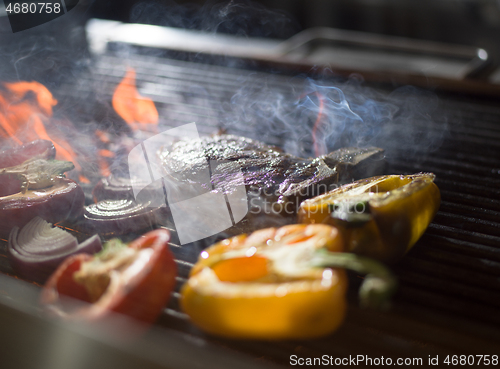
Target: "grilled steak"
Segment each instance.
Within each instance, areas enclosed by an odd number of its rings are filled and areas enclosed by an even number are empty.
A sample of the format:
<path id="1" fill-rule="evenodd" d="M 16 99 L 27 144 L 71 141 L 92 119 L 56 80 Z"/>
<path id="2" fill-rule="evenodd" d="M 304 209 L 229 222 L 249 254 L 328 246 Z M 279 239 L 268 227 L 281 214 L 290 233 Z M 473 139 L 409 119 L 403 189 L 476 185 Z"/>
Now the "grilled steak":
<path id="1" fill-rule="evenodd" d="M 185 140 L 177 142 L 170 147 L 163 147 L 158 153 L 162 168 L 177 186 L 168 188 L 171 194 L 179 188 L 178 199 L 192 197 L 208 191 L 230 195 L 237 189 L 245 185 L 249 207 L 249 211 L 243 222 L 246 231 L 259 228 L 261 224 L 266 226 L 291 222 L 301 201 L 325 192 L 333 186 L 380 173 L 384 162 L 382 148 L 351 148 L 341 149 L 317 158 L 304 159 L 285 153 L 278 148 L 247 138 L 231 135 L 216 135 L 193 140 Z"/>

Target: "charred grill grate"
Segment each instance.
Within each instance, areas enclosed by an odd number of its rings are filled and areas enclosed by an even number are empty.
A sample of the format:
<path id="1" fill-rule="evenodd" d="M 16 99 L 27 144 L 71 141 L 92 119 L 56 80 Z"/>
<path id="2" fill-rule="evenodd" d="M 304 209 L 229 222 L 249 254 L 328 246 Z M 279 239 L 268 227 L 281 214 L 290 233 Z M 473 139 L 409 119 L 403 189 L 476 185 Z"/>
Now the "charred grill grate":
<path id="1" fill-rule="evenodd" d="M 406 147 L 399 147 L 397 141 L 377 143 L 387 150 L 391 173 L 435 172 L 442 197 L 442 205 L 434 221 L 417 245 L 394 269 L 401 282 L 391 312 L 364 311 L 356 307 L 356 300 L 351 287 L 351 305 L 346 322 L 336 334 L 321 340 L 298 342 L 238 342 L 206 336 L 190 325 L 178 306 L 179 293 L 175 292 L 169 305 L 159 321 L 159 325 L 217 344 L 230 351 L 244 352 L 259 360 L 288 365 L 291 355 L 312 357 L 326 354 L 341 357 L 360 354 L 378 357 L 382 355 L 396 357 L 425 357 L 435 354 L 493 353 L 499 342 L 500 274 L 500 145 L 500 108 L 491 103 L 446 96 L 440 97 L 437 117 L 433 121 L 433 127 L 415 120 L 407 123 L 444 136 L 438 150 L 430 153 L 426 148 L 416 148 L 408 158 Z M 93 71 L 76 86 L 63 85 L 55 94 L 72 98 L 80 103 L 97 91 L 97 99 L 87 101 L 110 101 L 114 89 L 123 76 L 127 64 L 135 68 L 141 93 L 154 100 L 161 118 L 161 126 L 165 128 L 195 121 L 201 134 L 209 134 L 226 127 L 229 132 L 257 138 L 262 135 L 254 127 L 242 125 L 238 127 L 221 125 L 224 109 L 244 81 L 258 84 L 265 79 L 269 89 L 290 99 L 293 92 L 304 90 L 306 79 L 188 62 L 143 55 L 128 55 L 126 62 L 111 51 L 96 58 Z M 177 291 L 185 281 L 200 249 L 200 244 L 183 247 L 173 245 L 179 271 Z M 284 137 L 267 135 L 266 142 L 284 146 Z M 5 259 L 1 257 L 3 272 L 9 272 Z M 359 277 L 351 276 L 352 284 L 356 285 Z"/>

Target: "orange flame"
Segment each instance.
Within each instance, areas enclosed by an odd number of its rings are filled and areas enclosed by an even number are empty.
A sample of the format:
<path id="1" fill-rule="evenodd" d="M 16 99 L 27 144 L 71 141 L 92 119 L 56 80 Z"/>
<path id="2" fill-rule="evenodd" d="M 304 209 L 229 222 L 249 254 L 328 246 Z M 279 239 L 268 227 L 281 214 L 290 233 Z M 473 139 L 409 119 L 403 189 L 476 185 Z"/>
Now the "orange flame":
<path id="1" fill-rule="evenodd" d="M 108 162 L 103 156 L 99 157 L 98 162 L 100 174 L 105 177 L 107 177 L 111 175 L 111 172 L 110 167 Z"/>
<path id="2" fill-rule="evenodd" d="M 134 69 L 128 68 L 125 76 L 116 89 L 113 96 L 112 103 L 113 107 L 118 114 L 127 122 L 131 129 L 135 131 L 140 129 L 148 131 L 156 131 L 156 126 L 159 118 L 158 113 L 153 101 L 149 99 L 140 96 L 136 87 L 136 73 Z"/>
<path id="3" fill-rule="evenodd" d="M 115 153 L 110 150 L 106 148 L 102 148 L 98 150 L 98 154 L 99 154 L 97 163 L 99 167 L 99 171 L 102 176 L 107 177 L 111 174 L 110 161 L 111 163 L 114 157 L 115 157 Z M 101 146 L 106 146 L 111 143 L 111 140 L 108 133 L 102 130 L 96 129 L 95 134 L 102 144 Z"/>
<path id="4" fill-rule="evenodd" d="M 79 182 L 82 183 L 88 183 L 86 184 L 90 183 L 90 180 L 83 175 L 81 173 L 79 176 Z"/>
<path id="5" fill-rule="evenodd" d="M 56 149 L 58 159 L 67 160 L 73 162 L 77 170 L 82 169 L 76 160 L 76 155 L 68 143 L 60 137 L 51 137 L 48 133 L 43 121 L 52 116 L 53 112 L 52 109 L 57 103 L 48 89 L 38 82 L 30 82 L 20 81 L 22 82 L 4 83 L 5 91 L 0 94 L 0 136 L 4 138 L 10 138 L 18 144 L 29 142 L 38 139 L 44 139 L 52 141 Z"/>
<path id="6" fill-rule="evenodd" d="M 105 149 L 101 149 L 97 152 L 99 152 L 99 160 L 98 162 L 101 175 L 105 176 L 106 177 L 110 175 L 111 173 L 110 167 L 108 162 L 105 158 L 111 159 L 115 156 L 113 152 L 109 150 Z"/>
<path id="7" fill-rule="evenodd" d="M 314 152 L 316 157 L 327 154 L 327 149 L 325 144 L 322 139 L 321 135 L 320 135 L 323 124 L 324 110 L 324 103 L 325 97 L 317 91 L 312 92 L 304 94 L 300 96 L 300 100 L 310 94 L 314 94 L 317 97 L 319 105 L 318 106 L 318 113 L 315 120 L 312 131 L 312 136 Z"/>
<path id="8" fill-rule="evenodd" d="M 95 133 L 96 135 L 100 141 L 106 144 L 110 143 L 111 141 L 111 140 L 107 132 L 97 129 L 96 128 Z"/>
<path id="9" fill-rule="evenodd" d="M 312 134 L 313 140 L 314 150 L 316 157 L 327 154 L 327 151 L 324 143 L 322 143 L 318 137 L 318 129 L 319 131 L 322 124 L 324 109 L 324 97 L 320 93 L 316 92 L 315 93 L 319 101 L 318 115 L 314 124 Z"/>

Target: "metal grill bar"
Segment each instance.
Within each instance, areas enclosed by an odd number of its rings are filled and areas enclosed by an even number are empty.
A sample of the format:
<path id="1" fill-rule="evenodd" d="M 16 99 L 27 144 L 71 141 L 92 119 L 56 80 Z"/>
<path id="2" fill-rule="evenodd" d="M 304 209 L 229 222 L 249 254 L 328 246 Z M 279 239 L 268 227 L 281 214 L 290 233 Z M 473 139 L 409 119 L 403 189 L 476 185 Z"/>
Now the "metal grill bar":
<path id="1" fill-rule="evenodd" d="M 483 354 L 494 351 L 500 341 L 498 309 L 500 305 L 500 143 L 500 109 L 487 102 L 444 96 L 441 100 L 433 124 L 417 119 L 408 123 L 418 132 L 428 131 L 443 138 L 441 145 L 432 152 L 423 147 L 412 147 L 411 161 L 405 154 L 408 150 L 396 141 L 375 143 L 387 149 L 390 173 L 435 172 L 442 196 L 442 206 L 434 221 L 418 243 L 395 269 L 400 281 L 400 287 L 395 299 L 393 309 L 385 313 L 358 309 L 354 291 L 360 280 L 358 276 L 351 275 L 350 307 L 346 322 L 338 332 L 321 340 L 293 342 L 239 342 L 207 336 L 192 326 L 179 307 L 179 291 L 196 259 L 199 246 L 172 246 L 179 272 L 176 291 L 157 324 L 221 347 L 226 350 L 247 353 L 262 361 L 286 365 L 291 355 L 318 357 L 325 354 L 342 357 L 353 354 L 426 357 L 430 354 L 467 353 Z M 109 101 L 116 86 L 124 75 L 127 64 L 136 69 L 140 91 L 155 101 L 165 127 L 196 121 L 201 133 L 214 133 L 220 126 L 220 103 L 229 103 L 244 81 L 252 88 L 259 89 L 264 82 L 266 88 L 287 98 L 295 98 L 305 91 L 310 83 L 308 79 L 182 61 L 150 56 L 129 54 L 126 62 L 112 52 L 97 57 L 94 70 L 76 86 L 62 85 L 57 94 L 79 100 L 97 90 L 97 100 Z M 254 127 L 241 125 L 230 133 L 264 137 Z M 0 250 L 0 271 L 9 274 L 13 273 L 5 257 L 5 249 Z M 268 143 L 281 144 L 285 138 L 267 135 Z"/>
<path id="2" fill-rule="evenodd" d="M 425 332 L 421 330 L 400 332 L 395 336 L 387 332 L 396 328 L 395 313 L 380 314 L 377 318 L 378 330 L 373 331 L 376 322 L 365 319 L 361 325 L 356 319 L 363 313 L 352 307 L 350 311 L 356 311 L 356 318 L 348 318 L 346 325 L 335 335 L 315 343 L 288 343 L 280 342 L 270 345 L 257 342 L 240 343 L 207 337 L 229 349 L 241 351 L 278 363 L 287 363 L 292 352 L 307 356 L 320 356 L 325 353 L 341 356 L 349 352 L 358 353 L 361 345 L 366 354 L 408 352 L 397 348 L 404 342 L 416 352 L 415 337 L 423 341 L 429 353 L 429 344 L 436 353 L 449 349 L 470 349 L 463 341 L 453 342 L 456 332 L 444 334 L 441 330 L 444 325 L 456 327 L 458 322 L 471 325 L 473 332 L 486 334 L 485 324 L 500 324 L 497 312 L 499 305 L 500 271 L 500 176 L 496 170 L 500 164 L 500 155 L 490 155 L 500 152 L 500 124 L 500 109 L 488 106 L 484 109 L 476 103 L 455 102 L 451 99 L 444 99 L 434 126 L 419 120 L 409 122 L 415 130 L 430 130 L 444 139 L 438 151 L 431 153 L 420 147 L 414 147 L 415 162 L 409 162 L 404 155 L 405 150 L 395 142 L 378 143 L 387 150 L 391 172 L 412 173 L 420 171 L 433 171 L 437 176 L 437 183 L 442 193 L 443 205 L 434 222 L 413 250 L 396 268 L 401 284 L 395 303 L 395 310 L 411 325 L 420 319 L 425 322 L 431 312 L 440 317 L 440 324 L 430 323 L 431 331 Z M 136 69 L 141 92 L 154 100 L 162 114 L 173 124 L 196 120 L 199 126 L 205 124 L 208 132 L 218 126 L 220 102 L 229 102 L 244 80 L 258 88 L 260 82 L 265 81 L 266 87 L 291 99 L 306 88 L 307 81 L 295 78 L 162 59 L 151 57 L 137 56 L 128 61 Z M 124 65 L 111 55 L 99 59 L 93 78 L 98 78 L 108 98 L 124 73 Z M 176 292 L 160 323 L 199 335 L 189 324 L 184 315 L 179 313 L 179 296 Z M 178 289 L 186 279 L 194 259 L 186 259 L 179 255 L 182 260 L 178 260 L 179 274 Z M 238 127 L 239 134 L 252 134 L 255 127 Z"/>
<path id="3" fill-rule="evenodd" d="M 500 110 L 491 109 L 490 115 L 473 126 L 467 120 L 474 120 L 474 115 L 457 116 L 446 110 L 450 135 L 446 136 L 440 150 L 431 154 L 417 148 L 416 163 L 408 163 L 401 154 L 404 150 L 389 143 L 387 148 L 390 153 L 389 161 L 394 172 L 434 171 L 438 177 L 437 182 L 442 191 L 443 205 L 434 223 L 415 248 L 396 269 L 400 277 L 401 287 L 397 297 L 397 311 L 412 322 L 428 319 L 429 310 L 438 315 L 441 322 L 453 326 L 458 320 L 465 326 L 474 322 L 471 329 L 485 333 L 487 329 L 481 323 L 496 324 L 500 322 L 494 314 L 500 304 L 498 297 L 500 266 L 500 227 L 499 219 L 500 204 L 498 186 L 500 179 L 494 168 L 500 163 L 500 156 L 484 155 L 478 148 L 497 151 L 500 146 L 496 139 L 500 130 L 495 121 L 500 115 Z M 418 334 L 429 350 L 429 342 L 439 342 L 434 349 L 438 352 L 445 350 L 468 350 L 476 345 L 465 344 L 461 341 L 452 343 L 456 333 L 417 332 L 409 330 L 392 337 L 386 330 L 395 328 L 394 314 L 378 316 L 378 325 L 384 325 L 385 330 L 373 332 L 374 321 L 364 321 L 365 325 L 360 325 L 350 318 L 338 334 L 312 345 L 308 343 L 278 343 L 271 345 L 256 343 L 238 343 L 215 339 L 224 345 L 279 363 L 286 363 L 290 353 L 299 353 L 305 356 L 317 356 L 326 352 L 341 356 L 353 351 L 353 347 L 363 347 L 366 353 L 387 352 L 394 354 L 402 341 L 414 340 Z M 192 115 L 189 105 L 170 101 L 171 115 L 181 122 L 179 114 Z M 210 81 L 197 79 L 188 71 L 182 71 L 187 82 L 220 84 L 221 75 L 213 74 L 214 80 Z M 169 104 L 164 98 L 157 97 L 158 90 L 151 89 L 150 98 Z M 231 91 L 223 91 L 213 99 L 232 96 Z M 178 309 L 177 294 L 171 304 L 174 312 Z M 182 86 L 180 92 L 168 88 L 168 95 L 183 92 Z M 408 306 L 418 312 L 414 320 Z M 290 86 L 276 84 L 277 91 Z M 451 103 L 450 109 L 458 109 L 456 104 Z M 460 125 L 451 124 L 459 117 Z M 476 105 L 467 105 L 480 112 Z M 182 275 L 186 275 L 188 270 L 183 268 Z M 424 161 L 419 160 L 419 156 L 426 157 Z M 211 117 L 217 119 L 216 111 Z M 210 86 L 219 93 L 220 89 Z M 231 74 L 227 79 L 236 78 Z"/>

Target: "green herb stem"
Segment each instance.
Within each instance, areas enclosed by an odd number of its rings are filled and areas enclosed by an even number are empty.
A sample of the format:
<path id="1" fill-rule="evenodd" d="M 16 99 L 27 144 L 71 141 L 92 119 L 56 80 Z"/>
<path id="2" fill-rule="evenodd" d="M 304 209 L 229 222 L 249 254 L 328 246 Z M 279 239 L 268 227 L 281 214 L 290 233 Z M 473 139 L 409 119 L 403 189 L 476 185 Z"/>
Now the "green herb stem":
<path id="1" fill-rule="evenodd" d="M 360 288 L 359 294 L 360 302 L 363 307 L 382 308 L 388 307 L 390 299 L 395 291 L 397 286 L 396 279 L 389 269 L 382 263 L 372 259 L 351 253 L 346 253 L 330 252 L 324 249 L 318 250 L 312 262 L 315 267 L 335 267 L 347 269 L 362 274 L 367 274 Z"/>

